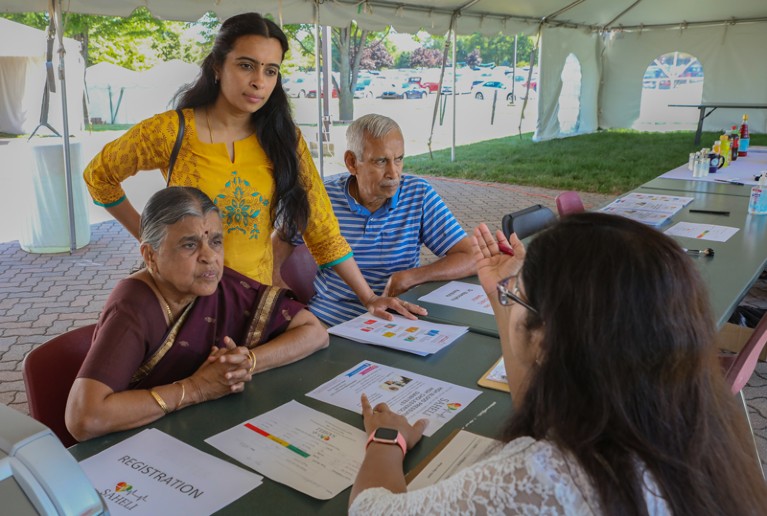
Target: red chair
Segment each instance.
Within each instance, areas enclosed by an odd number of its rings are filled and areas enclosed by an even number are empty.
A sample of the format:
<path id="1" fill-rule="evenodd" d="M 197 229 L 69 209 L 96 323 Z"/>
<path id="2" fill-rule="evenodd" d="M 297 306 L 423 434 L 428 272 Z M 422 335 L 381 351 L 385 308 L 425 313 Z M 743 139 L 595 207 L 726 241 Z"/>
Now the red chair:
<path id="1" fill-rule="evenodd" d="M 562 217 L 569 214 L 578 213 L 585 211 L 585 209 L 581 199 L 578 193 L 574 191 L 565 191 L 556 196 L 556 204 L 559 216 Z"/>
<path id="2" fill-rule="evenodd" d="M 315 292 L 313 282 L 318 269 L 316 262 L 304 243 L 295 247 L 291 255 L 281 266 L 280 273 L 283 279 L 301 302 L 306 304 L 314 296 Z"/>
<path id="3" fill-rule="evenodd" d="M 753 374 L 760 354 L 767 343 L 767 314 L 765 314 L 744 346 L 736 355 L 724 354 L 719 355 L 720 364 L 725 375 L 725 380 L 733 394 L 740 397 L 752 436 L 756 456 L 760 469 L 764 473 L 750 417 L 748 408 L 742 390 L 746 385 Z"/>
<path id="4" fill-rule="evenodd" d="M 67 400 L 71 387 L 90 347 L 95 325 L 91 324 L 65 333 L 48 341 L 30 352 L 26 357 L 23 364 L 23 377 L 31 416 L 50 428 L 66 447 L 78 443 L 67 430 L 64 417 Z"/>

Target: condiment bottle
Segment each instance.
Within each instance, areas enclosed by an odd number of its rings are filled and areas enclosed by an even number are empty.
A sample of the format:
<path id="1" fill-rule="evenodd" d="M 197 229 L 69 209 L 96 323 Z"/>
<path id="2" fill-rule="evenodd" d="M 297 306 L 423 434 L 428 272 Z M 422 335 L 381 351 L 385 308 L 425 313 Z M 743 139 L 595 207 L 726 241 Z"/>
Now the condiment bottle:
<path id="1" fill-rule="evenodd" d="M 736 161 L 738 157 L 739 147 L 739 134 L 738 127 L 734 124 L 731 128 L 730 138 L 731 142 L 731 161 Z"/>
<path id="2" fill-rule="evenodd" d="M 731 160 L 731 156 L 730 151 L 731 153 L 729 138 L 725 133 L 720 136 L 720 154 L 724 159 L 724 163 L 723 167 L 728 167 Z"/>
<path id="3" fill-rule="evenodd" d="M 750 135 L 748 123 L 748 115 L 744 114 L 742 118 L 742 123 L 740 127 L 740 142 L 738 154 L 741 158 L 747 156 L 747 153 L 750 142 Z"/>

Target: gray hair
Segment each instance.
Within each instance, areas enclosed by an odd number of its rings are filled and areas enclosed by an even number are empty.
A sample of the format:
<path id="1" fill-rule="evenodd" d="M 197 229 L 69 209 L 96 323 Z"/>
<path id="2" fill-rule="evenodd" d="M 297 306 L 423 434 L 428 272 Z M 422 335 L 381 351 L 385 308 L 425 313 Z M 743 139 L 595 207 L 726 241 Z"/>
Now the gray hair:
<path id="1" fill-rule="evenodd" d="M 141 243 L 145 243 L 157 250 L 162 244 L 167 234 L 167 228 L 188 216 L 199 217 L 204 217 L 210 212 L 220 213 L 219 210 L 206 194 L 196 188 L 190 187 L 173 186 L 158 191 L 150 197 L 141 215 L 139 236 Z"/>
<path id="2" fill-rule="evenodd" d="M 373 139 L 381 138 L 394 130 L 402 134 L 400 127 L 394 120 L 383 115 L 375 114 L 367 114 L 357 119 L 350 124 L 346 131 L 347 149 L 353 153 L 358 160 L 362 159 L 362 155 L 364 150 L 364 141 L 366 133 Z"/>

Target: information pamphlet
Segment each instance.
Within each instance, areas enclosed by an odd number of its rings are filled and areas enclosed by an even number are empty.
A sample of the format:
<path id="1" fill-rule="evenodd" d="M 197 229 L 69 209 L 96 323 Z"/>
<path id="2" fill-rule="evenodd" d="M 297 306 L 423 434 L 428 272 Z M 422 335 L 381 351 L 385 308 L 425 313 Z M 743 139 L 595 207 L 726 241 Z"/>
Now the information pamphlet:
<path id="1" fill-rule="evenodd" d="M 439 380 L 368 361 L 364 361 L 308 393 L 308 396 L 361 414 L 361 394 L 366 394 L 372 406 L 385 402 L 391 410 L 406 417 L 410 425 L 423 418 L 430 420 L 423 435 L 431 436 L 481 394 L 481 391 L 452 384 Z"/>
<path id="2" fill-rule="evenodd" d="M 418 299 L 421 301 L 469 310 L 492 315 L 493 313 L 488 297 L 480 285 L 457 281 L 452 281 Z"/>
<path id="3" fill-rule="evenodd" d="M 363 460 L 367 436 L 364 431 L 308 407 L 293 400 L 281 406 L 209 438 L 205 441 L 235 459 L 274 480 L 315 498 L 324 500 L 332 498 L 345 489 L 351 486 Z"/>
<path id="4" fill-rule="evenodd" d="M 463 430 L 456 430 L 422 462 L 406 476 L 409 490 L 430 486 L 442 480 L 450 477 L 460 470 L 472 465 L 489 456 L 494 449 L 503 445 L 499 441 Z"/>
<path id="5" fill-rule="evenodd" d="M 433 323 L 422 320 L 410 320 L 394 314 L 394 320 L 390 321 L 375 317 L 368 312 L 354 319 L 332 327 L 328 329 L 328 333 L 359 342 L 387 347 L 424 356 L 437 352 L 454 342 L 459 337 L 468 331 L 468 327 Z"/>
<path id="6" fill-rule="evenodd" d="M 684 237 L 696 239 L 720 242 L 725 242 L 738 231 L 740 228 L 707 224 L 683 222 L 679 222 L 664 232 L 668 235 Z"/>
<path id="7" fill-rule="evenodd" d="M 600 211 L 623 216 L 650 225 L 656 226 L 661 225 L 669 220 L 695 198 L 686 197 L 640 193 L 629 193 L 623 197 L 619 198 L 600 210 Z"/>
<path id="8" fill-rule="evenodd" d="M 190 515 L 211 514 L 226 506 L 261 484 L 263 477 L 205 453 L 156 429 L 149 428 L 81 462 L 81 466 L 96 489 L 106 501 L 111 515 L 141 514 Z"/>

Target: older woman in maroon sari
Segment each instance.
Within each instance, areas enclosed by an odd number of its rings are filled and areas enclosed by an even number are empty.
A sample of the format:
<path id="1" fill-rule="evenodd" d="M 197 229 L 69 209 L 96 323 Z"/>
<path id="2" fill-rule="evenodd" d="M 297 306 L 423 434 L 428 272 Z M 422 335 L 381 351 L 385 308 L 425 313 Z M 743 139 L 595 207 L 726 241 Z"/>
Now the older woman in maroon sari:
<path id="1" fill-rule="evenodd" d="M 172 187 L 158 192 L 149 199 L 141 218 L 141 251 L 146 267 L 117 284 L 106 303 L 95 330 L 92 345 L 70 393 L 66 409 L 66 424 L 73 437 L 82 440 L 147 424 L 173 411 L 242 390 L 253 374 L 293 362 L 327 346 L 328 336 L 321 323 L 285 290 L 260 284 L 223 266 L 223 230 L 218 210 L 205 194 L 194 188 Z"/>

